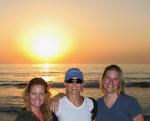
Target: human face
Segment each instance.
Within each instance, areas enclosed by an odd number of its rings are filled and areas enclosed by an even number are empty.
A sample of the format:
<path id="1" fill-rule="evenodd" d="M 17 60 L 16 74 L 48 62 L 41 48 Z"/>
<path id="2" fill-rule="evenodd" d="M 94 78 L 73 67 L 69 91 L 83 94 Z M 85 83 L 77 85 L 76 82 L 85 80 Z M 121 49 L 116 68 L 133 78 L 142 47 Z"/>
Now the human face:
<path id="1" fill-rule="evenodd" d="M 67 83 L 66 81 L 65 85 L 66 89 L 66 93 L 69 95 L 80 95 L 80 93 L 83 89 L 83 80 L 81 84 L 81 82 L 82 81 L 76 78 L 73 78 L 72 80 Z M 79 84 L 79 82 L 80 82 L 80 83 Z"/>
<path id="2" fill-rule="evenodd" d="M 113 70 L 108 70 L 110 71 L 107 71 L 105 76 L 102 82 L 103 82 L 103 86 L 105 91 L 105 93 L 118 93 L 119 88 L 120 84 L 119 77 L 120 77 L 119 73 Z"/>
<path id="3" fill-rule="evenodd" d="M 46 95 L 45 90 L 45 88 L 41 85 L 34 85 L 31 89 L 29 95 L 29 99 L 31 106 L 31 108 L 36 108 L 40 109 L 40 106 L 44 103 Z"/>

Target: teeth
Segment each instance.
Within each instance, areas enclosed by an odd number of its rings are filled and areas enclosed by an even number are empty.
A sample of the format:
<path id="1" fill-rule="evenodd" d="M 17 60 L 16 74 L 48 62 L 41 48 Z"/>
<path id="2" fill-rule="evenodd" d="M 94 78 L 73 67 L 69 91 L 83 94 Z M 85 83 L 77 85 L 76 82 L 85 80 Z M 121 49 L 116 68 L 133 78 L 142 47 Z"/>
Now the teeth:
<path id="1" fill-rule="evenodd" d="M 35 101 L 35 103 L 40 103 L 40 101 Z"/>

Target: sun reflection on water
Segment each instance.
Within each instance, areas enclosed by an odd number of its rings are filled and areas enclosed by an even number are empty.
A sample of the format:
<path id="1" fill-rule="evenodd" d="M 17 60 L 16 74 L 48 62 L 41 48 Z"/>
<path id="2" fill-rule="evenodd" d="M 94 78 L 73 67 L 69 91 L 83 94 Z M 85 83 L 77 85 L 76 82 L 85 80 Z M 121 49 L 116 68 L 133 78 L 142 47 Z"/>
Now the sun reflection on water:
<path id="1" fill-rule="evenodd" d="M 54 69 L 51 69 L 55 67 L 55 65 L 53 64 L 44 63 L 46 64 L 41 64 L 41 71 L 44 72 L 44 75 L 41 76 L 44 80 L 48 82 L 52 82 L 56 80 L 56 76 L 54 76 L 50 75 L 51 72 L 50 71 Z"/>

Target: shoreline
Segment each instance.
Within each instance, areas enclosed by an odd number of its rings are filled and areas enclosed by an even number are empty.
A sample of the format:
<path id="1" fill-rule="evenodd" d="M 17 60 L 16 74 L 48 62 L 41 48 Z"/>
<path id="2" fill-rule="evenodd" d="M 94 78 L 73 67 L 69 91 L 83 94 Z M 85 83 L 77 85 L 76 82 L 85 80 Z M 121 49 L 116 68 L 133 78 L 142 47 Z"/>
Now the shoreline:
<path id="1" fill-rule="evenodd" d="M 0 112 L 0 121 L 15 121 L 16 117 L 18 113 L 10 112 L 9 113 L 5 112 Z M 145 121 L 150 121 L 150 115 L 144 115 L 144 117 Z"/>

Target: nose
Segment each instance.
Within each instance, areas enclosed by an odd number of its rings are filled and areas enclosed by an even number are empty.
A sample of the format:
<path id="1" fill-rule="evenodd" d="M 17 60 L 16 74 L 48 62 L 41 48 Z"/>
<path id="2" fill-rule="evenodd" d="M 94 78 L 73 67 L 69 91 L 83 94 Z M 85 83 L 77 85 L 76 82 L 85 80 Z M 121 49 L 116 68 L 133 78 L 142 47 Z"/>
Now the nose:
<path id="1" fill-rule="evenodd" d="M 36 99 L 40 99 L 40 95 L 38 94 L 36 94 Z"/>
<path id="2" fill-rule="evenodd" d="M 114 79 L 109 78 L 109 83 L 112 84 Z"/>
<path id="3" fill-rule="evenodd" d="M 75 80 L 73 83 L 73 85 L 76 85 L 77 84 Z"/>

